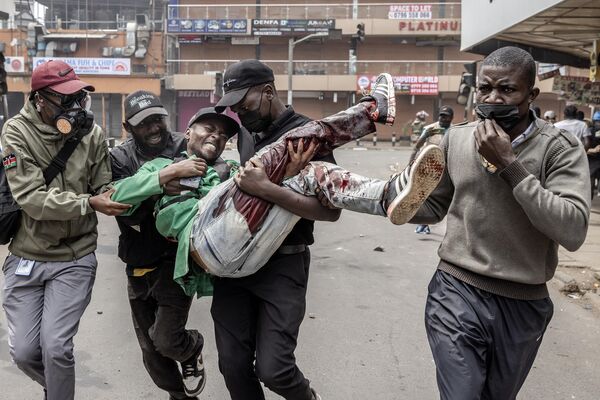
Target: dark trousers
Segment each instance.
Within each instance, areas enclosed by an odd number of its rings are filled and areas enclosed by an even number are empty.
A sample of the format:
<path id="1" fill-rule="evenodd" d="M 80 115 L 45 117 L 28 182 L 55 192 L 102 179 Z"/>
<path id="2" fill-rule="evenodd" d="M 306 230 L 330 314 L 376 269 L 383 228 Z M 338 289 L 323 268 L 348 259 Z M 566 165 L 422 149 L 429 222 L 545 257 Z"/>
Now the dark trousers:
<path id="1" fill-rule="evenodd" d="M 455 278 L 451 275 L 438 270 L 429 284 L 429 293 L 426 305 L 425 320 L 427 335 L 437 369 L 437 381 L 441 399 L 446 400 L 511 400 L 515 398 L 529 372 L 535 358 L 544 333 L 553 313 L 553 305 L 550 298 L 539 300 L 517 300 L 497 295 L 478 289 Z"/>
<path id="2" fill-rule="evenodd" d="M 164 263 L 155 270 L 140 277 L 128 276 L 128 291 L 134 327 L 142 352 L 144 365 L 150 376 L 156 385 L 170 394 L 173 399 L 186 399 L 182 378 L 176 361 L 185 361 L 199 352 L 203 346 L 203 337 L 198 331 L 185 329 L 191 304 L 192 298 L 185 295 L 182 288 L 172 279 L 174 264 L 170 263 Z"/>
<path id="3" fill-rule="evenodd" d="M 310 258 L 310 253 L 307 251 L 291 255 L 276 255 L 260 270 L 256 274 L 236 279 L 219 278 L 215 280 L 212 306 L 211 311 L 215 326 L 215 333 L 219 359 L 219 369 L 223 375 L 232 400 L 265 400 L 264 394 L 259 381 L 263 382 L 269 389 L 288 400 L 312 400 L 309 383 L 297 366 L 294 354 L 300 325 L 304 317 L 306 302 L 306 295 Z"/>

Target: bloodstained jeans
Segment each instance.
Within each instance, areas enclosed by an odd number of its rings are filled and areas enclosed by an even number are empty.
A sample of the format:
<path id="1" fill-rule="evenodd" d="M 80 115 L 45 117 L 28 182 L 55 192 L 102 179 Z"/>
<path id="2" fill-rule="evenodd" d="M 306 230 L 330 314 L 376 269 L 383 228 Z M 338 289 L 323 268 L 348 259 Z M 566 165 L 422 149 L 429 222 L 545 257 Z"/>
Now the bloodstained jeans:
<path id="1" fill-rule="evenodd" d="M 199 211 L 194 222 L 191 237 L 191 245 L 200 257 L 204 266 L 212 275 L 224 277 L 243 277 L 255 273 L 266 263 L 279 247 L 300 217 L 284 209 L 256 197 L 250 196 L 239 190 L 231 179 L 214 188 L 204 199 L 200 200 Z M 283 182 L 284 186 L 307 196 L 314 196 L 318 187 L 334 206 L 358 212 L 385 216 L 381 201 L 386 182 L 360 176 L 349 172 L 336 165 L 324 162 L 311 162 L 300 174 Z M 290 131 L 277 141 L 257 153 L 264 165 L 267 175 L 272 182 L 281 183 L 289 157 L 286 143 L 291 140 L 316 138 L 321 144 L 319 152 L 329 152 L 339 146 L 375 131 L 375 126 L 370 116 L 369 103 L 360 103 L 351 108 L 319 121 L 314 121 Z"/>

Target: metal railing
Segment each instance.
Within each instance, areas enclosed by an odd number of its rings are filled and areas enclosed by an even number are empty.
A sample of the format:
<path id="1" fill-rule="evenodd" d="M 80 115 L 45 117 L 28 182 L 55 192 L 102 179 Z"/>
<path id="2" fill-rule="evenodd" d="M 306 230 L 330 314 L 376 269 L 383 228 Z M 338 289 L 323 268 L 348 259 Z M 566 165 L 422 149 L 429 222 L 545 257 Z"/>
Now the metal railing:
<path id="1" fill-rule="evenodd" d="M 386 19 L 390 18 L 390 13 L 394 13 L 394 19 L 461 18 L 461 7 L 460 2 L 437 3 L 422 3 L 396 2 L 394 3 L 380 3 L 360 4 L 356 6 L 350 3 L 292 4 L 229 4 L 225 5 L 205 4 L 168 5 L 168 18 L 197 19 L 252 19 L 256 18 L 269 19 L 340 19 L 367 18 Z"/>
<path id="2" fill-rule="evenodd" d="M 357 75 L 376 75 L 382 72 L 387 72 L 393 75 L 461 75 L 464 71 L 464 63 L 469 62 L 464 60 L 382 60 L 363 60 L 355 62 Z M 230 65 L 240 60 L 167 60 L 167 74 L 202 74 L 223 71 Z M 298 75 L 349 75 L 349 64 L 348 60 L 295 60 L 293 64 L 293 74 Z M 261 60 L 272 68 L 276 75 L 288 74 L 288 60 Z"/>

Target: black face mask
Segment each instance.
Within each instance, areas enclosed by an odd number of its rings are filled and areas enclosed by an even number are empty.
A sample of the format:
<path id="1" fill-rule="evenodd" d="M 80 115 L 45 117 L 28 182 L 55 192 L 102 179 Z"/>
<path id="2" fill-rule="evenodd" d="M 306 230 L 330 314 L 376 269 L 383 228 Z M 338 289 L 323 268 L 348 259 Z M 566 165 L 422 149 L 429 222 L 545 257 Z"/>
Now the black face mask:
<path id="1" fill-rule="evenodd" d="M 264 131 L 271 125 L 272 121 L 270 117 L 272 101 L 269 105 L 269 110 L 268 117 L 262 117 L 260 113 L 260 109 L 262 104 L 263 95 L 261 93 L 261 98 L 258 107 L 254 110 L 250 110 L 242 114 L 238 114 L 238 116 L 242 125 L 251 132 L 258 133 Z"/>
<path id="2" fill-rule="evenodd" d="M 494 119 L 505 132 L 508 132 L 518 124 L 521 118 L 519 114 L 519 110 L 516 105 L 496 104 L 478 104 L 475 109 L 477 114 L 480 119 Z"/>

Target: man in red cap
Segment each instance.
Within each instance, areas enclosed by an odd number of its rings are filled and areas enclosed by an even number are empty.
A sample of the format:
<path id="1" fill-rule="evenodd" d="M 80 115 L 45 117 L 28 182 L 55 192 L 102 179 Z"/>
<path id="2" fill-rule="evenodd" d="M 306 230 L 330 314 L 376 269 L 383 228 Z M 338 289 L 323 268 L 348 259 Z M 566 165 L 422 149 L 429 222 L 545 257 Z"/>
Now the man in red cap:
<path id="1" fill-rule="evenodd" d="M 61 61 L 52 60 L 38 66 L 32 73 L 30 98 L 19 113 L 3 126 L 1 139 L 3 164 L 13 197 L 22 210 L 21 223 L 9 246 L 10 253 L 3 266 L 5 282 L 3 303 L 8 323 L 10 354 L 19 368 L 43 387 L 48 400 L 74 400 L 75 376 L 73 349 L 73 338 L 77 331 L 80 319 L 90 300 L 96 271 L 97 219 L 95 211 L 110 215 L 118 215 L 130 207 L 110 200 L 111 190 L 99 194 L 112 179 L 108 149 L 101 128 L 93 123 L 93 115 L 89 110 L 89 92 L 94 91 L 94 87 L 80 80 L 71 66 Z M 66 143 L 76 143 L 64 166 L 54 158 Z M 46 178 L 53 167 L 57 171 L 53 179 Z"/>

